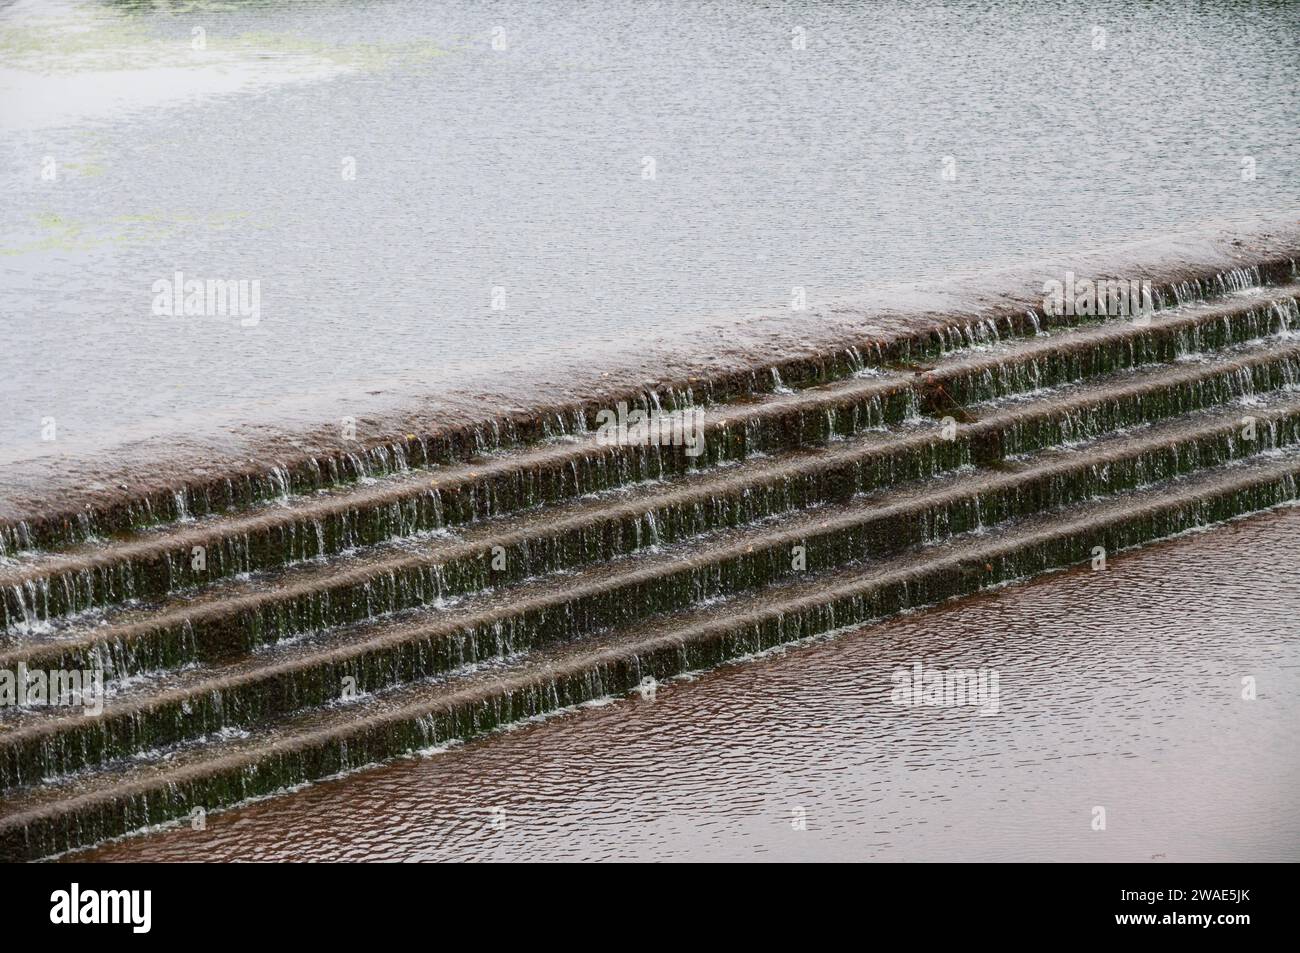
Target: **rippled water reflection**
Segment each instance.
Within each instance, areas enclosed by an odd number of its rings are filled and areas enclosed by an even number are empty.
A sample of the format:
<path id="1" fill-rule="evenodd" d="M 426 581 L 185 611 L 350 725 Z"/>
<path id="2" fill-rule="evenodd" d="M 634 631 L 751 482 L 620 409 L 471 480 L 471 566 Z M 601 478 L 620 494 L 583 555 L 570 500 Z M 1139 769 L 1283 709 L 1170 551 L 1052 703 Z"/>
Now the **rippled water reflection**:
<path id="1" fill-rule="evenodd" d="M 638 859 L 767 858 L 917 860 L 1297 860 L 1300 854 L 1300 595 L 1284 571 L 1300 557 L 1300 508 L 1267 514 L 1115 559 L 1106 572 L 1072 571 L 663 686 L 649 699 L 622 700 L 509 731 L 457 749 L 364 772 L 209 818 L 207 831 L 173 830 L 100 848 L 92 859 Z M 941 668 L 996 668 L 1000 677 L 1000 714 L 983 716 L 970 708 L 908 708 L 891 704 L 891 673 L 918 660 Z M 1243 701 L 1242 678 L 1255 678 L 1259 697 Z M 1106 808 L 1106 831 L 1090 829 L 1097 806 Z"/>
<path id="2" fill-rule="evenodd" d="M 703 319 L 786 302 L 797 285 L 813 300 L 879 283 L 1145 235 L 1295 205 L 1299 8 L 1292 4 L 1090 4 L 1086 11 L 1035 4 L 602 3 L 512 2 L 151 3 L 17 0 L 0 11 L 0 105 L 6 196 L 0 216 L 0 405 L 0 453 L 9 459 L 170 431 L 192 435 L 221 425 L 280 421 L 329 396 L 393 395 L 470 385 L 581 353 L 634 352 L 648 335 L 694 340 Z M 260 280 L 261 324 L 251 329 L 221 318 L 155 318 L 152 283 L 181 269 L 188 277 Z M 43 417 L 58 420 L 58 444 L 40 442 Z M 1252 156 L 1258 177 L 1243 182 L 1241 157 Z M 492 289 L 503 288 L 505 310 L 492 310 Z M 57 163 L 57 179 L 41 178 L 47 157 Z M 940 178 L 950 155 L 956 179 Z"/>

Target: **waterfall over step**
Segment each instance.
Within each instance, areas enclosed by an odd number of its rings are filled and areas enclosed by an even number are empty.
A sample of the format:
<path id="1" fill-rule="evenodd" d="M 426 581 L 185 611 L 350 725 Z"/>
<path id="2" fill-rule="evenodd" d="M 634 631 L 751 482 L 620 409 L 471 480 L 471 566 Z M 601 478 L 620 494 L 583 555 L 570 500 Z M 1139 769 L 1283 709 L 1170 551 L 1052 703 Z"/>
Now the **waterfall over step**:
<path id="1" fill-rule="evenodd" d="M 1103 293 L 1067 309 L 1044 299 L 1042 275 L 964 308 L 838 316 L 774 359 L 755 352 L 652 381 L 619 380 L 572 401 L 488 411 L 478 420 L 409 419 L 380 436 L 216 467 L 169 470 L 112 488 L 5 503 L 0 525 L 0 859 L 38 859 L 478 734 L 798 640 L 879 622 L 893 615 L 1054 570 L 1097 567 L 1123 550 L 1297 501 L 1300 491 L 1300 241 L 1294 227 L 1284 235 L 1203 243 L 1155 261 L 1090 272 L 1102 287 L 1127 275 L 1143 279 L 1142 307 L 1112 312 Z"/>

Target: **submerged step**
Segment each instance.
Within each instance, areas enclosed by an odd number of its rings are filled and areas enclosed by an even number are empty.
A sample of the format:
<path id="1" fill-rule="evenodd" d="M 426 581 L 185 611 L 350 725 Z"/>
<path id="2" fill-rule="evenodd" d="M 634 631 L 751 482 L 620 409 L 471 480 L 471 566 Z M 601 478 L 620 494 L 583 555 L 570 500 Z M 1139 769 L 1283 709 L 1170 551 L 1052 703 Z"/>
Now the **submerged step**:
<path id="1" fill-rule="evenodd" d="M 193 808 L 213 809 L 407 753 L 475 735 L 535 715 L 633 689 L 647 677 L 661 679 L 808 636 L 878 620 L 900 610 L 927 605 L 1040 572 L 1090 561 L 1098 545 L 1109 553 L 1297 499 L 1300 458 L 1290 455 L 1190 477 L 1150 495 L 1083 505 L 884 564 L 835 570 L 770 588 L 753 597 L 677 619 L 663 619 L 536 654 L 502 670 L 439 683 L 410 685 L 346 705 L 268 722 L 257 734 L 164 754 L 113 770 L 41 786 L 7 797 L 0 820 L 0 856 L 17 859 L 45 856 L 186 815 Z"/>

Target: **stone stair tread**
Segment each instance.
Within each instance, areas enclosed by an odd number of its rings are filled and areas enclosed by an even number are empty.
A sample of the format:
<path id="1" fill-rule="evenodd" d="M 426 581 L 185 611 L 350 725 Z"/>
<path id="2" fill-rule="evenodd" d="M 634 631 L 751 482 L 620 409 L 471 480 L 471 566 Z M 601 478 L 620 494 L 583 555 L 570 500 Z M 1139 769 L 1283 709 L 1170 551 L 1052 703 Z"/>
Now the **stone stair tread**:
<path id="1" fill-rule="evenodd" d="M 1159 491 L 1108 498 L 1029 518 L 880 563 L 843 567 L 809 577 L 781 582 L 715 604 L 644 620 L 629 626 L 530 652 L 520 657 L 446 677 L 406 684 L 349 702 L 274 719 L 248 732 L 235 732 L 120 761 L 7 793 L 0 811 L 0 828 L 20 826 L 45 809 L 61 809 L 76 802 L 167 786 L 227 762 L 242 767 L 284 751 L 343 737 L 385 719 L 412 718 L 458 699 L 476 698 L 514 680 L 534 680 L 564 668 L 590 666 L 593 657 L 645 650 L 650 641 L 672 645 L 711 625 L 733 625 L 751 614 L 787 612 L 802 600 L 824 600 L 833 594 L 874 584 L 888 577 L 901 578 L 924 568 L 978 566 L 1009 549 L 1068 531 L 1098 530 L 1112 520 L 1125 519 L 1267 478 L 1300 475 L 1300 452 L 1289 452 L 1205 471 L 1173 481 Z"/>
<path id="2" fill-rule="evenodd" d="M 939 502 L 949 495 L 960 497 L 979 489 L 1014 486 L 1054 472 L 1066 472 L 1079 466 L 1096 466 L 1223 429 L 1235 430 L 1240 421 L 1233 412 L 1222 412 L 1213 416 L 1177 418 L 1130 434 L 1110 436 L 1096 442 L 1085 455 L 1080 448 L 1052 449 L 1000 472 L 979 474 L 968 471 L 868 494 L 843 504 L 830 505 L 783 516 L 777 525 L 768 521 L 717 531 L 647 553 L 543 577 L 469 596 L 450 607 L 426 607 L 336 627 L 266 646 L 255 652 L 227 662 L 197 665 L 149 679 L 140 678 L 110 697 L 105 710 L 107 716 L 134 713 L 158 704 L 198 695 L 235 683 L 255 683 L 285 671 L 308 669 L 323 662 L 360 656 L 376 648 L 435 633 L 451 633 L 471 624 L 533 606 L 562 600 L 658 573 L 671 572 L 689 564 L 704 565 L 731 557 L 756 546 L 790 545 L 815 531 L 858 521 L 867 509 L 873 517 Z M 60 723 L 82 716 L 53 708 L 8 711 L 0 721 L 0 743 L 24 733 L 57 731 Z M 1253 408 L 1263 416 L 1300 413 L 1300 396 L 1275 400 L 1267 409 Z M 1164 481 L 1166 488 L 1247 463 L 1243 461 Z M 1119 501 L 1136 499 L 1150 490 L 1136 487 L 1105 498 Z M 1017 525 L 1053 519 L 1053 510 L 1040 515 L 1011 521 Z M 977 532 L 994 533 L 999 527 L 989 526 Z M 909 557 L 889 556 L 891 565 Z M 766 585 L 774 588 L 784 584 L 779 580 Z M 1298 451 L 1280 451 L 1282 457 Z M 929 551 L 925 544 L 914 551 Z"/>

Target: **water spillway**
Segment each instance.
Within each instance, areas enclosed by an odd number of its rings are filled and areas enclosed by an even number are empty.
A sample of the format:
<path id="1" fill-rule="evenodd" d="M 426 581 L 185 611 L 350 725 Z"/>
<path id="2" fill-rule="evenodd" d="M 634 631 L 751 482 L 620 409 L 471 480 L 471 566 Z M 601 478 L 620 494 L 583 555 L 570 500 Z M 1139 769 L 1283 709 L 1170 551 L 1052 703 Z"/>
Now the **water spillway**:
<path id="1" fill-rule="evenodd" d="M 37 703 L 0 710 L 0 857 L 39 858 L 456 740 L 803 638 L 863 624 L 1050 570 L 1091 565 L 1127 548 L 1295 501 L 1300 490 L 1300 286 L 1292 250 L 1274 247 L 1152 273 L 1152 309 L 1137 316 L 1060 314 L 1021 292 L 990 299 L 980 312 L 910 314 L 773 361 L 734 365 L 443 427 L 432 425 L 329 453 L 307 454 L 35 507 L 0 523 L 0 672 L 101 672 L 106 692 L 102 713 Z M 604 438 L 601 413 L 621 404 L 650 413 L 703 414 L 699 443 Z"/>

